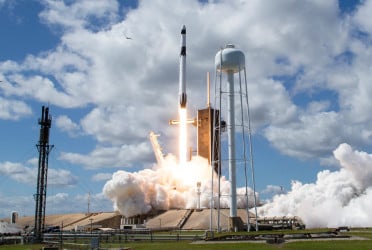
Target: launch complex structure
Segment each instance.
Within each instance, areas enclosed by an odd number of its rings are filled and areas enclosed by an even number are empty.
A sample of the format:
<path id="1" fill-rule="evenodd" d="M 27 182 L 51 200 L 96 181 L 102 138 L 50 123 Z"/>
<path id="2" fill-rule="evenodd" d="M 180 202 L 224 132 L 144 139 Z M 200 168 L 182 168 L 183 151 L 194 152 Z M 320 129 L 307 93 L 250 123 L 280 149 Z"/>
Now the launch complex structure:
<path id="1" fill-rule="evenodd" d="M 215 79 L 214 108 L 212 108 L 210 97 L 210 77 L 208 72 L 207 79 L 207 107 L 197 111 L 197 119 L 181 119 L 181 113 L 186 114 L 187 101 L 186 88 L 186 27 L 182 26 L 181 34 L 180 67 L 179 84 L 179 108 L 180 120 L 171 120 L 170 124 L 177 124 L 180 128 L 185 129 L 185 124 L 193 124 L 197 129 L 197 155 L 207 159 L 211 169 L 210 216 L 210 230 L 212 230 L 212 218 L 213 208 L 217 208 L 217 230 L 220 231 L 220 203 L 221 195 L 220 180 L 222 175 L 221 171 L 224 166 L 228 164 L 230 190 L 229 199 L 230 199 L 229 231 L 244 230 L 243 220 L 237 215 L 237 194 L 236 171 L 244 172 L 245 186 L 245 196 L 247 215 L 247 228 L 248 232 L 251 226 L 248 200 L 253 200 L 253 206 L 255 210 L 255 217 L 257 217 L 255 181 L 254 172 L 249 108 L 245 61 L 244 53 L 229 44 L 215 55 L 215 66 L 216 72 Z M 40 126 L 40 135 L 37 147 L 39 154 L 37 184 L 37 190 L 34 196 L 36 202 L 34 226 L 34 242 L 41 242 L 43 238 L 43 232 L 45 228 L 45 215 L 48 167 L 48 156 L 54 145 L 49 145 L 49 137 L 52 120 L 49 114 L 49 108 L 43 106 L 41 119 L 37 122 Z M 158 163 L 164 159 L 155 134 L 150 132 L 150 138 Z M 186 132 L 180 129 L 180 142 L 183 135 L 185 140 L 180 144 L 180 148 L 187 148 L 186 137 Z M 249 197 L 248 184 L 252 187 L 254 197 Z M 200 182 L 196 183 L 199 197 L 199 210 L 200 208 Z M 221 148 L 226 145 L 228 149 L 228 154 L 223 154 Z M 227 138 L 222 136 L 223 131 L 227 131 Z M 180 155 L 179 159 L 189 158 L 184 155 Z M 222 120 L 224 116 L 228 117 L 226 122 Z M 258 230 L 257 219 L 255 229 Z M 187 149 L 181 153 L 187 153 Z M 218 192 L 214 193 L 215 188 Z M 217 180 L 213 179 L 217 176 Z"/>
<path id="2" fill-rule="evenodd" d="M 53 147 L 54 146 L 49 144 L 49 137 L 52 119 L 49 115 L 49 108 L 42 106 L 42 115 L 38 122 L 40 126 L 40 135 L 38 144 L 36 146 L 39 152 L 38 166 L 37 185 L 37 190 L 34 196 L 36 202 L 34 228 L 34 242 L 41 242 L 43 238 L 43 232 L 45 228 L 45 218 L 46 200 L 47 186 L 48 166 L 48 162 L 49 154 Z"/>
<path id="3" fill-rule="evenodd" d="M 243 229 L 243 223 L 240 217 L 237 216 L 237 193 L 236 174 L 237 168 L 244 173 L 245 183 L 245 196 L 248 218 L 249 216 L 249 199 L 253 199 L 253 204 L 255 211 L 255 217 L 257 217 L 257 202 L 255 184 L 250 118 L 245 61 L 245 54 L 240 50 L 236 49 L 234 45 L 228 44 L 225 48 L 221 49 L 215 56 L 215 67 L 216 71 L 215 80 L 215 95 L 214 108 L 211 107 L 210 96 L 210 77 L 208 72 L 207 79 L 207 108 L 197 110 L 197 119 L 189 119 L 185 122 L 192 124 L 197 127 L 197 154 L 202 157 L 206 158 L 212 170 L 212 178 L 211 199 L 210 206 L 220 209 L 220 180 L 222 167 L 226 164 L 228 165 L 229 173 L 230 192 L 229 196 L 230 200 L 230 207 L 229 230 L 237 231 Z M 181 32 L 181 40 L 179 82 L 179 99 L 180 109 L 186 109 L 186 27 L 183 26 Z M 227 131 L 227 143 L 228 155 L 223 155 L 220 148 L 223 147 L 222 132 Z M 213 193 L 214 182 L 213 171 L 216 171 L 218 177 L 217 181 L 218 191 L 216 198 Z M 171 120 L 169 124 L 182 126 L 181 113 L 180 114 L 180 120 Z M 248 184 L 253 188 L 253 197 L 248 197 Z M 183 133 L 187 133 L 180 129 L 180 142 Z M 222 116 L 227 116 L 226 122 L 221 119 Z M 154 151 L 156 151 L 156 144 L 153 143 Z M 246 229 L 250 230 L 249 222 Z M 258 230 L 257 222 L 254 229 Z M 180 159 L 183 157 L 180 150 Z M 219 230 L 219 222 L 216 229 Z M 226 86 L 224 84 L 226 77 Z M 200 183 L 198 187 L 200 191 Z"/>

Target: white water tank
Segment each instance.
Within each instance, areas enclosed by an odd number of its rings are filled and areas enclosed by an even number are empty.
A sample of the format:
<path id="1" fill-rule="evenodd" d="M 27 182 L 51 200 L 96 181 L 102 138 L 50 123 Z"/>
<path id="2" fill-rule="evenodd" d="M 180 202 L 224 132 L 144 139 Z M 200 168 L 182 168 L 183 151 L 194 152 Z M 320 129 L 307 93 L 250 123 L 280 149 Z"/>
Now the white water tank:
<path id="1" fill-rule="evenodd" d="M 240 50 L 235 48 L 235 46 L 231 44 L 227 44 L 225 49 L 221 50 L 216 54 L 215 59 L 215 66 L 218 71 L 222 70 L 222 72 L 229 72 L 236 73 L 240 71 L 245 68 L 245 58 L 244 53 Z"/>

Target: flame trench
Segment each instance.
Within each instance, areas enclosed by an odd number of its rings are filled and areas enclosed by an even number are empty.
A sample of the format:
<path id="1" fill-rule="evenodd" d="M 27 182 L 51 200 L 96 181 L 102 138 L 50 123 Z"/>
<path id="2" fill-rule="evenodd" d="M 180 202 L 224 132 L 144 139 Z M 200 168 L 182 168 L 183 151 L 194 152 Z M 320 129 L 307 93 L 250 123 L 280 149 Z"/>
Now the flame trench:
<path id="1" fill-rule="evenodd" d="M 180 167 L 185 167 L 187 159 L 187 112 L 186 108 L 179 108 L 179 163 Z"/>

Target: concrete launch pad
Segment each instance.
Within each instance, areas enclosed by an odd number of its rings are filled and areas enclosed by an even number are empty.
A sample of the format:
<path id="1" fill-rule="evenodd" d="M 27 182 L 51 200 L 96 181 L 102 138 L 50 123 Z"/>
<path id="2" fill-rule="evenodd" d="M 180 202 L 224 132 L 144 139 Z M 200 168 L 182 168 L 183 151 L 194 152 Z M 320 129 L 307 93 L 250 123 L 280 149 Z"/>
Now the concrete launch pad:
<path id="1" fill-rule="evenodd" d="M 209 230 L 211 225 L 210 220 L 211 216 L 210 209 L 171 209 L 145 220 L 144 225 L 146 228 L 156 230 L 172 230 L 176 229 L 189 230 Z M 115 212 L 99 212 L 97 213 L 81 213 L 67 214 L 45 215 L 45 221 L 46 229 L 53 227 L 58 227 L 68 231 L 73 230 L 89 231 L 90 229 L 105 228 L 120 229 L 122 218 L 123 216 Z M 229 230 L 229 209 L 220 209 L 220 230 Z M 23 228 L 33 228 L 34 220 L 34 216 L 27 216 L 23 217 L 18 217 L 17 224 Z M 216 230 L 217 226 L 218 216 L 217 209 L 213 209 L 212 214 L 212 230 Z M 247 222 L 247 213 L 245 209 L 238 209 L 238 218 L 239 216 L 245 225 Z M 250 213 L 250 219 L 254 219 L 254 215 Z"/>
<path id="2" fill-rule="evenodd" d="M 203 209 L 197 210 L 191 209 L 180 209 L 178 210 L 169 210 L 161 214 L 146 221 L 146 227 L 151 229 L 168 228 L 178 228 L 186 230 L 210 230 L 210 209 Z M 220 230 L 229 230 L 229 209 L 220 209 Z M 217 225 L 218 217 L 217 209 L 213 209 L 212 214 L 212 230 L 217 230 Z M 238 217 L 240 217 L 244 224 L 247 224 L 247 213 L 246 209 L 238 209 Z M 250 219 L 254 218 L 254 214 L 250 213 Z"/>
<path id="3" fill-rule="evenodd" d="M 47 230 L 51 227 L 56 227 L 63 228 L 63 230 L 90 230 L 90 228 L 119 228 L 122 215 L 115 212 L 100 212 L 96 213 L 83 213 L 67 214 L 45 215 L 45 229 Z M 16 223 L 23 228 L 28 228 L 32 229 L 34 224 L 34 216 L 26 216 L 22 217 L 19 217 Z"/>

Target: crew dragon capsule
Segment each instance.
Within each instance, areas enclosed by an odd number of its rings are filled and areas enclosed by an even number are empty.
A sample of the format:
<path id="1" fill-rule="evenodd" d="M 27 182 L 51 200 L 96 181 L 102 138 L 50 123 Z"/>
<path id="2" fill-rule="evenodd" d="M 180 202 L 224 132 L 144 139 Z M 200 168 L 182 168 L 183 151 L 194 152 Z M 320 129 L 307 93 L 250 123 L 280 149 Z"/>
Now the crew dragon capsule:
<path id="1" fill-rule="evenodd" d="M 187 100 L 186 89 L 186 28 L 184 24 L 181 31 L 181 43 L 180 60 L 179 79 L 179 97 L 180 107 L 185 109 Z"/>

